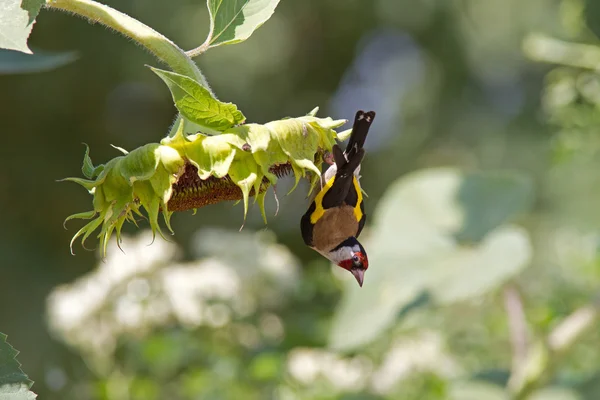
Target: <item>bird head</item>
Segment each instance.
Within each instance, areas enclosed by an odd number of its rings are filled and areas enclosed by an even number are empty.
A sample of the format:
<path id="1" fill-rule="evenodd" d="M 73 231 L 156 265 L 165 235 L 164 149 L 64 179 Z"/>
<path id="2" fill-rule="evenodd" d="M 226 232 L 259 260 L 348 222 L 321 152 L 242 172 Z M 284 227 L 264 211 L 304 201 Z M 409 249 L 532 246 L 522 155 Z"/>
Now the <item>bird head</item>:
<path id="1" fill-rule="evenodd" d="M 350 272 L 355 278 L 362 288 L 365 271 L 368 269 L 368 258 L 365 250 L 355 237 L 350 237 L 341 243 L 327 254 L 327 258 L 340 267 Z"/>

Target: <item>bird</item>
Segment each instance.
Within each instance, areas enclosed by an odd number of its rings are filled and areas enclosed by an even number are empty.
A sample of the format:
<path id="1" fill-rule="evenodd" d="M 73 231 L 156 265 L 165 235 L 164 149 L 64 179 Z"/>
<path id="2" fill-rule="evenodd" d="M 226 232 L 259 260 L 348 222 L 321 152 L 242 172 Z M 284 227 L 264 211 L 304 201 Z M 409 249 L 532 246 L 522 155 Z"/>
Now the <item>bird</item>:
<path id="1" fill-rule="evenodd" d="M 321 176 L 321 188 L 312 199 L 308 209 L 301 219 L 301 234 L 306 245 L 313 249 L 338 266 L 352 273 L 361 288 L 363 285 L 364 275 L 369 265 L 366 251 L 358 239 L 366 220 L 362 190 L 359 180 L 361 163 L 365 154 L 363 147 L 370 127 L 375 117 L 376 112 L 372 111 L 365 112 L 360 109 L 356 114 L 348 144 L 343 152 L 338 144 L 334 144 L 332 148 L 333 161 L 329 158 L 324 160 L 331 165 Z"/>

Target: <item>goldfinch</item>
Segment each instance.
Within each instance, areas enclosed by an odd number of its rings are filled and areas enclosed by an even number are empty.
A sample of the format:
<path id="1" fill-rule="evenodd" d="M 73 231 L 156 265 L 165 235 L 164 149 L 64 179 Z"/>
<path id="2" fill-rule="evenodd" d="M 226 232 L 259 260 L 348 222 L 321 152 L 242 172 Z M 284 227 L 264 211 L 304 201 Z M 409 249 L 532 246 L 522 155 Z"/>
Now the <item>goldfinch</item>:
<path id="1" fill-rule="evenodd" d="M 333 146 L 332 151 L 334 161 L 321 177 L 322 188 L 314 197 L 307 211 L 301 219 L 301 231 L 304 242 L 309 246 L 340 267 L 352 273 L 358 283 L 362 288 L 365 272 L 368 268 L 368 258 L 365 250 L 357 239 L 363 229 L 366 219 L 360 182 L 360 164 L 364 156 L 363 146 L 370 127 L 375 117 L 375 111 L 357 111 L 347 149 L 343 152 L 337 144 Z"/>

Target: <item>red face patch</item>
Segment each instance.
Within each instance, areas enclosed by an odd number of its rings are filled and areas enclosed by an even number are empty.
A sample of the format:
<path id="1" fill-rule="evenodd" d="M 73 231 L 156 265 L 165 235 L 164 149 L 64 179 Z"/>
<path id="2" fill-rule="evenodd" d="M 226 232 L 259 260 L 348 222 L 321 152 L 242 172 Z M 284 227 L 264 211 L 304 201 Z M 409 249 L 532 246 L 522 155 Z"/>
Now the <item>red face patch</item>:
<path id="1" fill-rule="evenodd" d="M 343 268 L 349 271 L 354 268 L 360 268 L 365 270 L 368 269 L 368 260 L 365 254 L 361 252 L 355 252 L 353 258 L 341 261 L 338 265 Z"/>
<path id="2" fill-rule="evenodd" d="M 351 267 L 352 269 L 353 263 L 351 259 L 347 259 L 349 260 L 344 260 L 339 263 L 338 266 L 339 266 L 349 271 L 350 271 Z"/>

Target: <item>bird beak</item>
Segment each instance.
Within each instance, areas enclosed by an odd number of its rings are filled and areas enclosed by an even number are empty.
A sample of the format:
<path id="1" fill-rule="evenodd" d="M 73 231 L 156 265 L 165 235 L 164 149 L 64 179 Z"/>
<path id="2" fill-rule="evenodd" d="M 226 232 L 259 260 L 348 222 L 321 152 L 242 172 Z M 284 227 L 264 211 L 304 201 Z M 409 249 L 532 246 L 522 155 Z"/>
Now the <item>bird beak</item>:
<path id="1" fill-rule="evenodd" d="M 351 272 L 353 274 L 357 281 L 360 287 L 364 286 L 363 285 L 364 274 L 364 270 L 362 269 L 351 269 L 350 273 Z"/>

